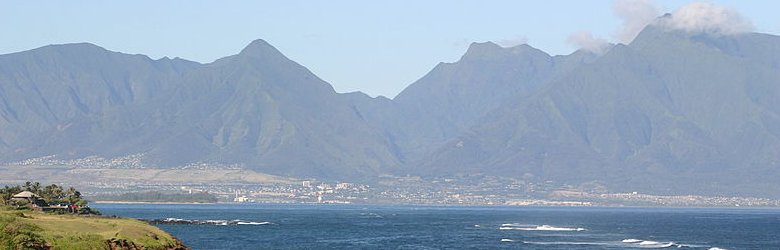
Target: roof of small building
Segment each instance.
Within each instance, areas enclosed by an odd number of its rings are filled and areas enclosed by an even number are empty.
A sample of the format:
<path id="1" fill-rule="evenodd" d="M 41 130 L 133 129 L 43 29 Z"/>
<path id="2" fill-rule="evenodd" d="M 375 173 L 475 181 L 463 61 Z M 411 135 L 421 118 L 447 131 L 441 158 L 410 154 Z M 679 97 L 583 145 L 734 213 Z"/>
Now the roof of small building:
<path id="1" fill-rule="evenodd" d="M 13 196 L 13 198 L 27 198 L 40 197 L 40 196 L 36 194 L 29 191 L 23 191 Z"/>

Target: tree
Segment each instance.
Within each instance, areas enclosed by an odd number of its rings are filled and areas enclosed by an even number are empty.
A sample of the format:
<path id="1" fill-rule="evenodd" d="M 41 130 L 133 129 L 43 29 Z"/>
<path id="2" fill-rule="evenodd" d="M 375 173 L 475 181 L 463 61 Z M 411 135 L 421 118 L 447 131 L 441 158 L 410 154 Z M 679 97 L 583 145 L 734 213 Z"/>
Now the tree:
<path id="1" fill-rule="evenodd" d="M 1 203 L 5 205 L 10 205 L 9 201 L 13 196 L 14 195 L 22 191 L 22 189 L 20 186 L 8 187 L 10 186 L 5 186 L 4 188 L 0 190 L 0 203 Z"/>
<path id="2" fill-rule="evenodd" d="M 23 191 L 29 191 L 35 193 L 41 197 L 38 197 L 42 199 L 47 203 L 53 204 L 62 203 L 75 204 L 83 207 L 87 205 L 87 201 L 82 198 L 82 194 L 74 188 L 70 187 L 66 190 L 63 189 L 64 187 L 53 184 L 47 186 L 43 186 L 38 182 L 32 182 L 28 181 L 23 184 L 24 185 L 11 187 L 6 186 L 0 190 L 0 204 L 9 205 L 14 205 L 9 202 L 13 195 Z"/>
<path id="3" fill-rule="evenodd" d="M 32 186 L 32 188 L 31 190 L 27 190 L 29 191 L 37 194 L 40 193 L 42 187 L 40 183 L 38 182 L 34 182 Z"/>
<path id="4" fill-rule="evenodd" d="M 74 188 L 70 186 L 66 192 L 66 196 L 65 199 L 68 203 L 72 204 L 76 204 L 78 201 L 82 200 L 81 195 L 81 193 Z"/>
<path id="5" fill-rule="evenodd" d="M 44 187 L 40 194 L 42 198 L 48 202 L 53 204 L 58 203 L 62 203 L 65 197 L 65 193 L 62 187 L 55 184 L 51 184 L 51 185 Z"/>

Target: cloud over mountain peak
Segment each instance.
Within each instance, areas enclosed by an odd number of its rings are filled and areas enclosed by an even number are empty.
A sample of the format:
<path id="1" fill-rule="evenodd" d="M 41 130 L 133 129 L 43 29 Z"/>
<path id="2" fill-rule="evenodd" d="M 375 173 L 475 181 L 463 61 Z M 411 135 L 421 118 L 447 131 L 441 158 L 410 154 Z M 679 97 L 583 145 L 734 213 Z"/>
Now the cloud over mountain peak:
<path id="1" fill-rule="evenodd" d="M 679 30 L 694 33 L 706 33 L 718 35 L 732 35 L 750 32 L 754 29 L 751 22 L 741 16 L 735 9 L 710 3 L 696 2 L 681 7 L 669 15 L 665 15 L 654 24 L 670 30 Z"/>

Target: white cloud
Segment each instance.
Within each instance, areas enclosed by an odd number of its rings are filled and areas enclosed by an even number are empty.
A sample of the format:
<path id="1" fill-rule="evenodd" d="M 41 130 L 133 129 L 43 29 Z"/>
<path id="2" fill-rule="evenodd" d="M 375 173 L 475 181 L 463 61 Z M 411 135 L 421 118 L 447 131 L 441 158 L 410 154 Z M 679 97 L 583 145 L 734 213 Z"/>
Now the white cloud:
<path id="1" fill-rule="evenodd" d="M 631 42 L 641 30 L 656 19 L 660 14 L 659 7 L 655 4 L 653 0 L 616 0 L 613 4 L 613 13 L 622 20 L 622 25 L 616 36 L 619 41 L 625 43 Z"/>
<path id="2" fill-rule="evenodd" d="M 612 7 L 614 15 L 623 21 L 614 37 L 618 42 L 629 43 L 648 25 L 657 25 L 670 30 L 681 30 L 689 32 L 709 33 L 719 35 L 728 35 L 749 32 L 753 30 L 753 25 L 739 14 L 735 9 L 704 2 L 697 2 L 684 5 L 667 16 L 659 19 L 662 8 L 657 5 L 654 0 L 615 0 Z M 589 32 L 577 32 L 568 38 L 569 43 L 580 48 L 599 54 L 604 52 L 611 46 L 606 39 L 596 38 Z"/>
<path id="3" fill-rule="evenodd" d="M 611 45 L 606 39 L 594 37 L 591 33 L 586 31 L 571 34 L 567 40 L 567 42 L 579 48 L 592 52 L 596 54 L 603 54 Z"/>
<path id="4" fill-rule="evenodd" d="M 709 3 L 703 3 L 699 2 L 686 5 L 673 12 L 670 17 L 660 20 L 658 24 L 667 29 L 680 30 L 691 32 L 707 33 L 719 35 L 729 35 L 750 32 L 754 29 L 750 21 L 743 18 L 735 9 L 723 6 L 719 6 Z"/>
<path id="5" fill-rule="evenodd" d="M 621 19 L 622 23 L 618 31 L 614 36 L 620 42 L 627 43 L 631 42 L 642 29 L 655 20 L 660 14 L 659 9 L 652 0 L 616 0 L 613 4 L 613 11 L 614 15 Z M 594 37 L 590 32 L 583 31 L 570 35 L 568 42 L 573 45 L 592 52 L 598 54 L 605 52 L 611 45 L 606 39 Z"/>

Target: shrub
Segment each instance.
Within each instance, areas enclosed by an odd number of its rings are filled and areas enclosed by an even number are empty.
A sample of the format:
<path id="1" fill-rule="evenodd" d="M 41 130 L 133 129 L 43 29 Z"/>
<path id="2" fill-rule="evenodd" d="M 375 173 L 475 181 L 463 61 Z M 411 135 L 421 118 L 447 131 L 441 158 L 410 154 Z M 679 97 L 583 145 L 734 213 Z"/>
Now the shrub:
<path id="1" fill-rule="evenodd" d="M 13 244 L 14 244 L 16 249 L 46 249 L 46 245 L 44 240 L 38 235 L 33 232 L 24 232 L 16 235 L 12 240 Z"/>
<path id="2" fill-rule="evenodd" d="M 0 235 L 0 245 L 4 245 L 6 249 L 46 249 L 46 244 L 42 237 L 37 232 L 41 230 L 41 229 L 33 225 L 26 224 L 12 217 L 7 217 L 7 216 L 0 219 L 0 226 L 2 226 L 2 231 Z"/>

